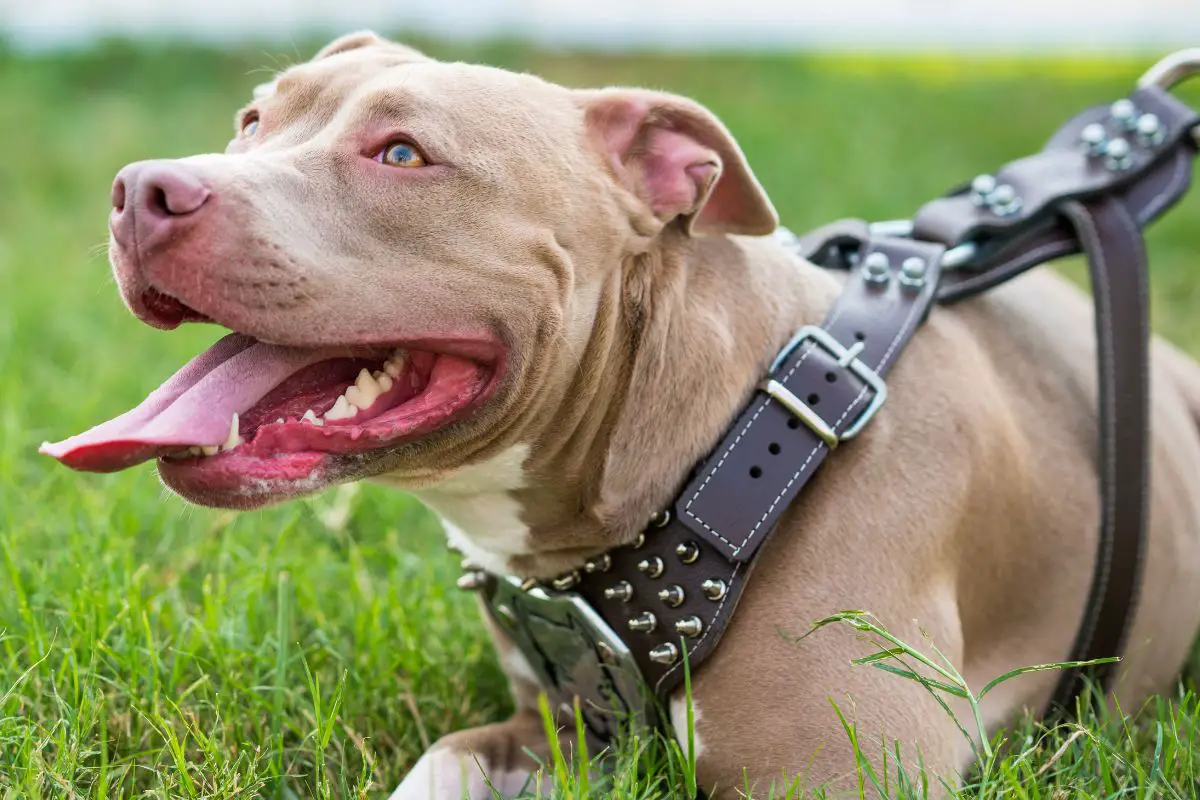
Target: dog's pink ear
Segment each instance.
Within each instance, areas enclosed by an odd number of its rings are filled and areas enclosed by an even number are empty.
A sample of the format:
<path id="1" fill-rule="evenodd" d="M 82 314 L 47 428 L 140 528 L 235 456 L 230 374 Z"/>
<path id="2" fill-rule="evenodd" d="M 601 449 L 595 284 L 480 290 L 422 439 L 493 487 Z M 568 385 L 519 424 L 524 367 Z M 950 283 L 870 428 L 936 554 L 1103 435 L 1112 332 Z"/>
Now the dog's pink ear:
<path id="1" fill-rule="evenodd" d="M 409 56 L 408 60 L 418 61 L 429 60 L 427 56 L 412 48 L 384 38 L 369 30 L 363 30 L 346 34 L 335 39 L 321 49 L 311 60 L 315 61 L 342 53 L 369 47 L 380 47 L 399 52 Z"/>
<path id="2" fill-rule="evenodd" d="M 771 233 L 778 224 L 778 216 L 730 132 L 710 111 L 688 98 L 644 90 L 608 89 L 585 94 L 585 118 L 588 134 L 620 184 L 641 198 L 663 223 L 681 217 L 688 233 L 717 234 L 728 233 L 758 235 Z"/>

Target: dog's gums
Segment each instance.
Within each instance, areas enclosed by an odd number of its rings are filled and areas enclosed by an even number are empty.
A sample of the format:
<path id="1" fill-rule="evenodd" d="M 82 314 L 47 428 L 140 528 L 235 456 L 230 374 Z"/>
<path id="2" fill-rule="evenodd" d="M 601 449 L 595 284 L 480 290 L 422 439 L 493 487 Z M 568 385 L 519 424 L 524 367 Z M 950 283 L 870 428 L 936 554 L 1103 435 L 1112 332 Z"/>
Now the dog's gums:
<path id="1" fill-rule="evenodd" d="M 119 417 L 62 442 L 43 445 L 42 451 L 74 469 L 111 473 L 157 457 L 162 478 L 180 493 L 201 502 L 254 497 L 264 502 L 318 488 L 341 472 L 338 460 L 370 458 L 434 432 L 472 410 L 490 394 L 495 373 L 494 364 L 434 349 L 397 348 L 300 348 L 269 345 L 240 334 L 229 334 L 188 364 L 136 408 Z M 245 498 L 237 505 L 258 504 Z"/>

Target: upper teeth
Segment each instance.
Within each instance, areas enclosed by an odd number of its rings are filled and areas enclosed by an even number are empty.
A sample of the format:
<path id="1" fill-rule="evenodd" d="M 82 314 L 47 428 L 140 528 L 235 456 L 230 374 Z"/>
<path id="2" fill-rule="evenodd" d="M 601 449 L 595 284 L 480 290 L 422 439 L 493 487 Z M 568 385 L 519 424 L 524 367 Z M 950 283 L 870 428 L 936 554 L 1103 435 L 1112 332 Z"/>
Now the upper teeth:
<path id="1" fill-rule="evenodd" d="M 374 375 L 365 368 L 360 371 L 353 385 L 349 386 L 337 400 L 332 408 L 324 414 L 324 420 L 331 421 L 350 419 L 357 416 L 358 412 L 369 407 L 383 394 L 393 387 L 395 378 L 401 374 L 407 359 L 407 352 L 402 349 L 396 349 L 384 364 L 382 371 L 377 371 Z"/>
<path id="2" fill-rule="evenodd" d="M 407 360 L 407 351 L 397 348 L 384 363 L 382 369 L 373 374 L 366 369 L 362 369 L 354 382 L 337 400 L 331 409 L 320 419 L 312 409 L 307 410 L 300 420 L 322 428 L 326 421 L 350 419 L 356 416 L 358 412 L 369 407 L 383 394 L 392 388 L 397 377 L 402 373 Z M 239 414 L 233 413 L 226 441 L 220 445 L 200 445 L 190 447 L 178 455 L 198 455 L 211 456 L 223 451 L 231 450 L 244 443 L 244 439 L 239 435 Z M 284 423 L 284 418 L 277 418 L 276 424 Z"/>

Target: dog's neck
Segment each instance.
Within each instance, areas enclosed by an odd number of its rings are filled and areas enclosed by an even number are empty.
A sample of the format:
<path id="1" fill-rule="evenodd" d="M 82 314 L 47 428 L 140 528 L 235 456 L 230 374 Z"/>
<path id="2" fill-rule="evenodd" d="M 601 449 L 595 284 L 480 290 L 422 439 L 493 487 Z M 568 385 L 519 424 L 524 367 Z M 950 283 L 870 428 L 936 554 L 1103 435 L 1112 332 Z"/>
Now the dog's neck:
<path id="1" fill-rule="evenodd" d="M 770 238 L 696 238 L 667 234 L 661 247 L 630 260 L 599 287 L 590 336 L 582 353 L 560 347 L 558 392 L 552 392 L 538 424 L 527 429 L 524 441 L 484 463 L 467 468 L 445 483 L 417 494 L 441 516 L 453 544 L 487 569 L 544 577 L 579 567 L 586 558 L 634 539 L 652 513 L 668 504 L 696 462 L 709 452 L 744 403 L 779 348 L 801 325 L 818 322 L 837 294 L 838 282 L 824 271 L 799 260 Z"/>

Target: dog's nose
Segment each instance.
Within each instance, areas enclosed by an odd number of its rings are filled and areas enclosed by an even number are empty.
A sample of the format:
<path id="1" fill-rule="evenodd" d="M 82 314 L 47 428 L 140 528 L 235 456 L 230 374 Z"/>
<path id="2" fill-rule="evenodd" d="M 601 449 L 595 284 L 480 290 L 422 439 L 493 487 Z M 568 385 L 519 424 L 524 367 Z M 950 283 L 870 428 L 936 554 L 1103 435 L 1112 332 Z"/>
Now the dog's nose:
<path id="1" fill-rule="evenodd" d="M 127 247 L 145 247 L 178 231 L 180 227 L 193 222 L 212 194 L 199 177 L 183 165 L 167 161 L 145 161 L 128 165 L 117 174 L 112 187 L 112 230 L 117 239 Z"/>

